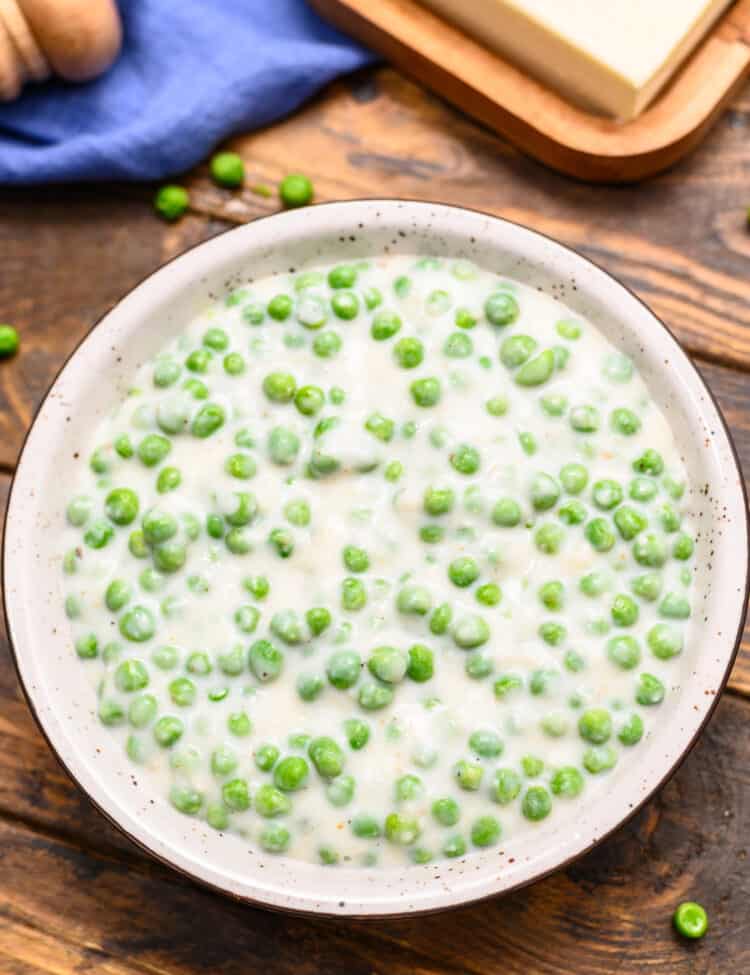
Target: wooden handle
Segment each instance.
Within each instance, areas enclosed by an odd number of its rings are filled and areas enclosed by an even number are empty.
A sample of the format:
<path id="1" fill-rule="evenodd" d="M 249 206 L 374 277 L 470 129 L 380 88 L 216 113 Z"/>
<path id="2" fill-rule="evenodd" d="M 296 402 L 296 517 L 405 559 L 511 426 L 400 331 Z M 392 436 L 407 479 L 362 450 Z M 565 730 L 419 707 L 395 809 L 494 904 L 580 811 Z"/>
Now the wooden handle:
<path id="1" fill-rule="evenodd" d="M 119 53 L 122 36 L 121 23 L 113 0 L 0 0 L 0 100 L 10 100 L 17 97 L 26 81 L 42 81 L 53 72 L 70 81 L 85 81 L 97 76 L 110 66 Z"/>
<path id="2" fill-rule="evenodd" d="M 69 81 L 85 81 L 97 76 L 111 65 L 119 52 L 122 38 L 121 23 L 113 0 L 16 0 L 38 44 L 55 72 Z"/>

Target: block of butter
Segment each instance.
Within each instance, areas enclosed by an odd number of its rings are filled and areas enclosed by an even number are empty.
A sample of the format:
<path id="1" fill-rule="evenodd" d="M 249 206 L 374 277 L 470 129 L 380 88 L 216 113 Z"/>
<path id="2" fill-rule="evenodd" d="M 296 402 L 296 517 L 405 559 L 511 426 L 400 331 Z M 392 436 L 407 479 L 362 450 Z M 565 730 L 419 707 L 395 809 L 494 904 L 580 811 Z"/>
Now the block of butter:
<path id="1" fill-rule="evenodd" d="M 724 10 L 730 6 L 733 0 L 421 0 L 427 6 L 578 104 L 624 121 L 633 119 L 647 106 Z"/>

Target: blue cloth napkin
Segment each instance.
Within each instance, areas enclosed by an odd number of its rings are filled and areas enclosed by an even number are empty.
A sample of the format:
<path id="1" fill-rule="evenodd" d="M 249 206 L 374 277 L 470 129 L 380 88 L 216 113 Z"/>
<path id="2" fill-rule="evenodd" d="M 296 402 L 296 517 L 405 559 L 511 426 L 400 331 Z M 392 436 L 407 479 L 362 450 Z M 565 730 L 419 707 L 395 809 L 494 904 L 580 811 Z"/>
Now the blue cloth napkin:
<path id="1" fill-rule="evenodd" d="M 27 87 L 18 102 L 0 105 L 0 184 L 29 184 L 86 180 L 157 180 L 186 169 L 206 156 L 229 133 L 261 127 L 288 113 L 335 77 L 374 60 L 366 50 L 323 23 L 302 0 L 119 0 L 124 24 L 124 46 L 119 60 L 105 76 L 83 86 L 54 81 Z"/>

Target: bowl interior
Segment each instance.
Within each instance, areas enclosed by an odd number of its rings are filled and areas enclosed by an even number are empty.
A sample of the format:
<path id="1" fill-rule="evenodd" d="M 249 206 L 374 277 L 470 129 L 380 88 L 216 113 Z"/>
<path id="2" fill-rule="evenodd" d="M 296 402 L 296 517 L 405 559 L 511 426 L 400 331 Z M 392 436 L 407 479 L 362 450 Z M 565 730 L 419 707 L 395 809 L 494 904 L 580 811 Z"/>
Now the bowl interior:
<path id="1" fill-rule="evenodd" d="M 621 823 L 670 774 L 704 724 L 729 673 L 744 616 L 748 557 L 744 488 L 732 446 L 717 407 L 698 374 L 671 335 L 638 299 L 598 268 L 553 241 L 518 226 L 481 214 L 445 206 L 391 201 L 366 201 L 322 206 L 260 220 L 197 247 L 155 273 L 120 302 L 88 336 L 60 374 L 36 418 L 22 454 L 9 503 L 4 559 L 6 612 L 20 676 L 41 727 L 64 765 L 106 815 L 150 852 L 200 880 L 235 895 L 275 907 L 331 914 L 380 915 L 439 909 L 510 889 L 551 871 L 587 849 Z M 343 258 L 363 258 L 386 253 L 421 253 L 464 258 L 560 297 L 576 313 L 589 317 L 611 341 L 632 357 L 676 434 L 694 488 L 689 502 L 702 527 L 697 545 L 698 587 L 705 597 L 694 624 L 689 666 L 682 668 L 680 692 L 669 695 L 660 716 L 659 732 L 642 743 L 637 777 L 612 775 L 603 800 L 580 808 L 573 827 L 552 822 L 491 852 L 473 854 L 469 860 L 395 870 L 329 869 L 252 852 L 238 837 L 220 834 L 177 813 L 136 780 L 97 719 L 93 692 L 74 663 L 59 591 L 60 557 L 55 542 L 67 499 L 87 458 L 92 429 L 124 396 L 133 373 L 214 296 L 222 296 L 240 281 Z"/>

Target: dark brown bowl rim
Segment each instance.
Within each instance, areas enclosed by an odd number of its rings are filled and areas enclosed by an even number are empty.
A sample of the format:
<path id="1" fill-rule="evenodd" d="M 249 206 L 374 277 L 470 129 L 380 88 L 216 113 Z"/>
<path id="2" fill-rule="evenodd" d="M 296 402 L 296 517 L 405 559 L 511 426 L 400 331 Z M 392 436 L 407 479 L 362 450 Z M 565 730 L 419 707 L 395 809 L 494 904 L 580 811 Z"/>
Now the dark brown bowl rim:
<path id="1" fill-rule="evenodd" d="M 362 914 L 287 907 L 232 892 L 199 876 L 154 850 L 144 841 L 134 836 L 97 802 L 91 796 L 62 758 L 47 734 L 22 676 L 9 617 L 5 586 L 0 587 L 4 620 L 12 660 L 19 683 L 36 724 L 62 769 L 98 812 L 119 832 L 148 856 L 200 886 L 237 902 L 279 913 L 312 918 L 364 920 L 371 921 L 419 917 L 471 906 L 496 897 L 505 896 L 544 879 L 580 860 L 628 823 L 674 775 L 692 751 L 714 713 L 727 684 L 739 651 L 750 595 L 750 556 L 745 563 L 744 598 L 733 649 L 728 659 L 724 673 L 701 723 L 679 756 L 662 777 L 627 813 L 618 823 L 607 830 L 582 849 L 552 867 L 502 890 L 464 899 L 447 905 L 397 912 Z M 671 329 L 633 290 L 596 262 L 551 236 L 521 223 L 474 208 L 453 204 L 405 198 L 366 197 L 315 204 L 315 208 L 336 207 L 357 203 L 418 205 L 466 212 L 511 225 L 544 239 L 574 254 L 577 258 L 593 267 L 625 291 L 643 307 L 672 339 L 676 349 L 694 374 L 715 409 L 730 448 L 746 512 L 748 508 L 748 494 L 736 445 L 719 403 L 689 355 Z M 208 239 L 192 245 L 159 266 L 142 278 L 93 323 L 61 364 L 42 399 L 35 410 L 18 454 L 3 518 L 3 538 L 0 550 L 0 569 L 4 568 L 6 557 L 7 525 L 17 476 L 30 434 L 51 392 L 63 371 L 96 329 L 127 296 L 170 264 L 214 239 L 253 223 L 275 219 L 280 211 L 253 219 L 237 227 L 231 227 Z M 750 519 L 746 516 L 746 552 L 750 553 Z"/>

